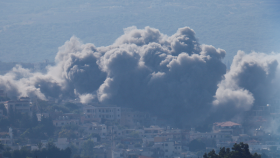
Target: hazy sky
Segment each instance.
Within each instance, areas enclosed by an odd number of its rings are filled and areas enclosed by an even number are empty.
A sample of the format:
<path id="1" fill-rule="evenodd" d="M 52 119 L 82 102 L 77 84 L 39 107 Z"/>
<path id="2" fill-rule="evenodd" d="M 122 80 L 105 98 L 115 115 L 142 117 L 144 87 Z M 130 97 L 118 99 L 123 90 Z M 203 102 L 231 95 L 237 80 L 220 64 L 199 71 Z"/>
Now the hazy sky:
<path id="1" fill-rule="evenodd" d="M 133 0 L 94 0 L 96 1 L 82 0 L 16 0 L 11 1 L 3 0 L 0 3 L 0 61 L 42 62 L 45 58 L 53 61 L 58 49 L 58 47 L 62 45 L 74 35 L 79 38 L 85 43 L 93 43 L 97 46 L 106 46 L 111 44 L 122 34 L 124 28 L 132 26 L 142 29 L 146 26 L 157 28 L 164 34 L 171 35 L 175 33 L 177 29 L 186 26 L 190 26 L 196 32 L 196 36 L 201 44 L 209 44 L 226 50 L 227 54 L 224 61 L 231 60 L 238 50 L 244 50 L 247 54 L 253 50 L 268 53 L 273 51 L 280 52 L 280 9 L 280 2 L 276 0 L 200 0 L 143 0 L 139 1 Z"/>

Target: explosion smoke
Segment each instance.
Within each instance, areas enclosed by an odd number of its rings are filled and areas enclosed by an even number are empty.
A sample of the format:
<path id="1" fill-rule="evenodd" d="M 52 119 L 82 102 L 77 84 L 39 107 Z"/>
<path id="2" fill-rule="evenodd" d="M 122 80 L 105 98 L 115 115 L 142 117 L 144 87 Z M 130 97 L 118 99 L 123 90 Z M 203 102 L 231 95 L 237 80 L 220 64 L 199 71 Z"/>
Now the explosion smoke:
<path id="1" fill-rule="evenodd" d="M 18 66 L 8 73 L 0 77 L 0 87 L 10 94 L 15 94 L 18 96 L 36 96 L 45 100 L 49 97 L 62 99 L 67 98 L 79 97 L 82 103 L 88 103 L 94 100 L 103 103 L 117 105 L 123 107 L 128 107 L 153 113 L 160 117 L 173 120 L 180 124 L 185 123 L 193 124 L 202 122 L 207 118 L 214 114 L 219 117 L 217 113 L 221 109 L 229 113 L 228 117 L 233 117 L 241 111 L 245 111 L 250 110 L 252 106 L 266 103 L 270 89 L 271 89 L 278 64 L 277 60 L 271 58 L 274 55 L 268 55 L 255 53 L 247 54 L 243 52 L 238 52 L 233 61 L 230 71 L 226 72 L 226 67 L 222 60 L 225 56 L 226 52 L 221 49 L 217 49 L 209 45 L 200 45 L 193 30 L 187 27 L 179 29 L 174 35 L 170 36 L 162 34 L 159 30 L 148 27 L 144 29 L 138 29 L 135 27 L 126 28 L 124 34 L 116 40 L 114 44 L 104 47 L 96 47 L 92 44 L 83 44 L 74 36 L 60 48 L 55 58 L 55 66 L 48 67 L 47 74 L 37 73 L 33 73 L 29 70 Z"/>

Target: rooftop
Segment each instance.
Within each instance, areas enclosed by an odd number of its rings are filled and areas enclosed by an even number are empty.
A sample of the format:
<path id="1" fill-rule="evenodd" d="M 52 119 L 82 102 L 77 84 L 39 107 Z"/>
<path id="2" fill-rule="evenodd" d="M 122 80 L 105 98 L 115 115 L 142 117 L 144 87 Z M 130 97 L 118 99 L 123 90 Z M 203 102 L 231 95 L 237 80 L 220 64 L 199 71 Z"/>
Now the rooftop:
<path id="1" fill-rule="evenodd" d="M 240 126 L 241 124 L 236 123 L 229 121 L 225 122 L 217 122 L 213 124 L 216 126 L 227 127 L 236 126 Z"/>

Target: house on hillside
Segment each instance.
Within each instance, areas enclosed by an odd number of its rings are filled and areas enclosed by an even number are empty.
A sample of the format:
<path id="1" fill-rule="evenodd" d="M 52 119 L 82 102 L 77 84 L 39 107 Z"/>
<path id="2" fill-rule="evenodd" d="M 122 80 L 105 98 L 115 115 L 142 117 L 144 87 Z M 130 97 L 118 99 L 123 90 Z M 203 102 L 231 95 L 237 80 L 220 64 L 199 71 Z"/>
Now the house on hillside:
<path id="1" fill-rule="evenodd" d="M 19 100 L 7 101 L 4 103 L 5 108 L 6 108 L 8 113 L 12 110 L 17 113 L 17 112 L 21 113 L 25 113 L 30 115 L 32 114 L 31 109 L 32 111 L 31 106 L 32 104 L 29 97 L 21 97 Z"/>

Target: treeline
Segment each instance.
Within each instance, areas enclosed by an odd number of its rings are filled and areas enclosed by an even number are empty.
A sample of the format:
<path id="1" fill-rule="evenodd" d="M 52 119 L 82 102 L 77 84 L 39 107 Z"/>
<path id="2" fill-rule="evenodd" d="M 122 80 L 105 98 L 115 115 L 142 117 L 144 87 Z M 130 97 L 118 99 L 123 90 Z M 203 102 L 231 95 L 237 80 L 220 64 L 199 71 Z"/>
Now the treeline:
<path id="1" fill-rule="evenodd" d="M 234 146 L 233 146 L 231 151 L 230 148 L 224 148 L 226 147 L 221 148 L 219 153 L 218 154 L 213 150 L 208 153 L 205 153 L 203 157 L 204 158 L 261 158 L 262 156 L 262 155 L 255 153 L 256 154 L 251 154 L 249 150 L 249 145 L 242 142 L 238 144 L 234 144 Z"/>
<path id="2" fill-rule="evenodd" d="M 20 150 L 6 151 L 3 152 L 3 157 L 12 158 L 49 158 L 70 158 L 72 153 L 70 148 L 66 148 L 65 150 L 62 150 L 58 148 L 52 143 L 48 143 L 46 148 L 41 149 L 37 150 L 32 150 L 31 152 L 30 148 L 26 147 L 22 147 Z"/>

